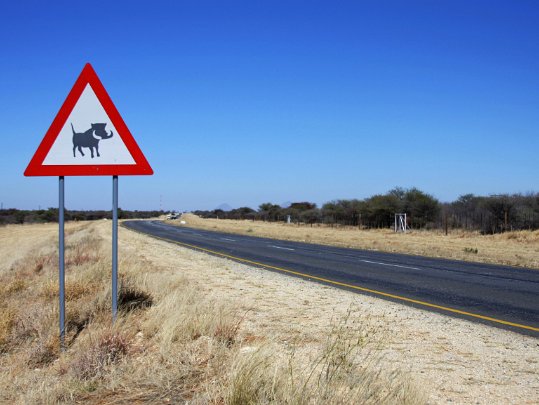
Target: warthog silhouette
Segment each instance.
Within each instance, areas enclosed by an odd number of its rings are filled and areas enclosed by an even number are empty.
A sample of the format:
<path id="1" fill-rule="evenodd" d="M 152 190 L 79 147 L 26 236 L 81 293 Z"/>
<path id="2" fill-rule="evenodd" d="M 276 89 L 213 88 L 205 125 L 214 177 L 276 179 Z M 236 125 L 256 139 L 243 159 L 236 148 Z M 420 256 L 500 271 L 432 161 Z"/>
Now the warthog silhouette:
<path id="1" fill-rule="evenodd" d="M 98 145 L 100 140 L 104 139 L 108 139 L 113 136 L 113 132 L 111 131 L 109 136 L 105 129 L 106 123 L 97 123 L 91 124 L 91 128 L 83 133 L 76 133 L 74 129 L 72 122 L 71 124 L 73 135 L 73 154 L 76 158 L 76 148 L 82 156 L 85 156 L 81 148 L 90 148 L 91 158 L 94 158 L 94 153 L 93 149 L 95 148 L 97 156 L 100 157 Z"/>

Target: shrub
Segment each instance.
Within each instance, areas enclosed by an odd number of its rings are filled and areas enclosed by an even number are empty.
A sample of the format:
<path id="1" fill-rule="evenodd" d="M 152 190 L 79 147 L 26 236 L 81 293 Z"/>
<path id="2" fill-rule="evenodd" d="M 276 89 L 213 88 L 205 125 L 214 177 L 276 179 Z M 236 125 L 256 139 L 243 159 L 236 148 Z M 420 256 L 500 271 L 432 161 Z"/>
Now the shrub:
<path id="1" fill-rule="evenodd" d="M 133 311 L 133 310 L 146 308 L 152 306 L 153 302 L 152 296 L 148 293 L 133 286 L 125 286 L 121 285 L 118 295 L 118 308 L 123 311 Z"/>
<path id="2" fill-rule="evenodd" d="M 15 316 L 16 314 L 14 310 L 8 307 L 3 307 L 5 308 L 0 308 L 0 352 L 4 351 L 5 347 L 9 340 L 9 337 L 13 328 L 15 324 Z"/>
<path id="3" fill-rule="evenodd" d="M 117 362 L 129 353 L 130 342 L 124 335 L 118 332 L 108 331 L 101 336 L 85 351 L 78 356 L 72 364 L 71 368 L 73 373 L 78 379 L 85 380 L 89 380 L 100 377 L 105 372 L 107 367 Z"/>

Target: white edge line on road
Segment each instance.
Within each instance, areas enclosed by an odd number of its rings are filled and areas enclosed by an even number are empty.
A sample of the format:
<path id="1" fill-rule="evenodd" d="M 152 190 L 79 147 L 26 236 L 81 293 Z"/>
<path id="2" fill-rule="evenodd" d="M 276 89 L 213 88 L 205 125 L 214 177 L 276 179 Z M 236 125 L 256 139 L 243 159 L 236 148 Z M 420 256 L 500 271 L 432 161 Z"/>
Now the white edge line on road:
<path id="1" fill-rule="evenodd" d="M 392 264 L 385 263 L 360 259 L 361 263 L 362 262 L 373 264 L 388 266 L 402 268 L 417 270 L 421 270 L 420 268 L 402 265 Z"/>
<path id="2" fill-rule="evenodd" d="M 296 249 L 283 247 L 272 245 L 270 245 L 268 246 L 274 248 L 279 249 L 292 251 L 296 251 L 294 250 Z"/>

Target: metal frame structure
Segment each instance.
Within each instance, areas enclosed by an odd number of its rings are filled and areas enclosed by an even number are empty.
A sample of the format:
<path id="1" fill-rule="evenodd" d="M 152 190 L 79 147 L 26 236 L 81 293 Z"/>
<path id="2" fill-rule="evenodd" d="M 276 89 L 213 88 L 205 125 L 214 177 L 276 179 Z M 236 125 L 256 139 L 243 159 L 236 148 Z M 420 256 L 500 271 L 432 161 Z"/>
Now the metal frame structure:
<path id="1" fill-rule="evenodd" d="M 406 233 L 408 228 L 407 225 L 407 214 L 405 213 L 395 213 L 394 228 L 395 232 L 401 232 Z"/>

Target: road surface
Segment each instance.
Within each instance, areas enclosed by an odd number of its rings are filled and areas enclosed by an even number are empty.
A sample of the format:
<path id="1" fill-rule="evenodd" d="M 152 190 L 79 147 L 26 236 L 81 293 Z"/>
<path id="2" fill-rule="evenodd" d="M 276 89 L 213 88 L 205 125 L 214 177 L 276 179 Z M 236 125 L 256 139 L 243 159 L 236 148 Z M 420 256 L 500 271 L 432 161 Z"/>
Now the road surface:
<path id="1" fill-rule="evenodd" d="M 122 224 L 128 228 L 188 247 L 241 262 L 367 294 L 418 307 L 539 337 L 539 271 L 512 267 L 362 250 L 342 248 L 216 232 L 169 225 L 159 221 L 127 221 Z"/>

